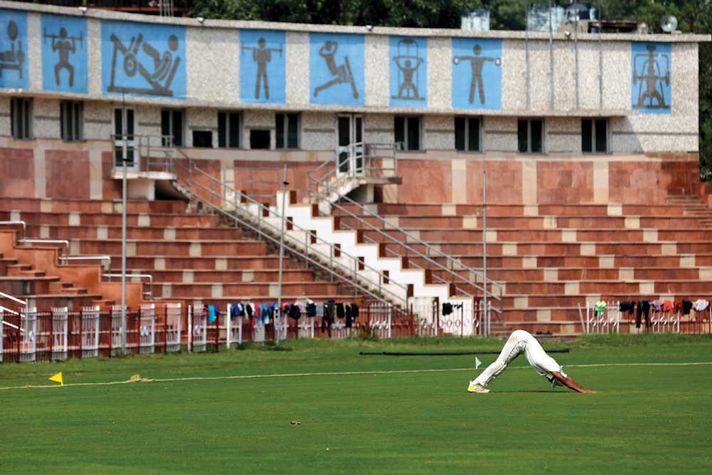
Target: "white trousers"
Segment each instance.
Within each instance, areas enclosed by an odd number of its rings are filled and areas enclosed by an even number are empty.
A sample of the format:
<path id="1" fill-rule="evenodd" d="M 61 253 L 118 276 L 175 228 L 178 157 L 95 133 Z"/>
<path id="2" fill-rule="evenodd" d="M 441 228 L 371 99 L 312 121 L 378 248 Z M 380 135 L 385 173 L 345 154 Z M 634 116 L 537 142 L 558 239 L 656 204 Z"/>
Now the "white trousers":
<path id="1" fill-rule="evenodd" d="M 486 387 L 490 382 L 505 370 L 510 362 L 524 352 L 529 364 L 542 376 L 546 377 L 552 372 L 562 372 L 560 365 L 546 353 L 538 341 L 529 333 L 523 330 L 516 330 L 509 337 L 497 359 L 491 364 L 472 382 Z"/>

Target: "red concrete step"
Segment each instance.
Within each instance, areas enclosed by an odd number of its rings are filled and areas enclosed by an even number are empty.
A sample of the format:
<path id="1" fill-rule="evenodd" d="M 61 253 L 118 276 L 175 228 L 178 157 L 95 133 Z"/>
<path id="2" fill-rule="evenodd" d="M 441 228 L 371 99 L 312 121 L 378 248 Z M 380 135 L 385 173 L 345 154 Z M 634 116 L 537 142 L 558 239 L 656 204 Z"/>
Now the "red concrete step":
<path id="1" fill-rule="evenodd" d="M 214 290 L 212 283 L 195 283 L 187 284 L 177 283 L 167 284 L 158 282 L 153 284 L 153 294 L 165 298 L 174 298 L 183 299 L 187 298 L 198 299 L 212 298 Z M 277 283 L 226 283 L 221 286 L 222 298 L 228 297 L 236 299 L 242 299 L 249 296 L 272 297 L 276 300 Z M 337 295 L 339 286 L 335 283 L 310 281 L 312 282 L 284 282 L 282 286 L 282 294 L 291 298 L 304 298 L 313 295 Z"/>
<path id="2" fill-rule="evenodd" d="M 127 245 L 135 247 L 135 255 L 154 256 L 189 256 L 191 252 L 200 252 L 201 256 L 243 255 L 266 254 L 269 250 L 268 245 L 262 241 L 244 240 L 218 241 L 151 241 L 146 240 L 136 241 L 130 240 Z M 113 239 L 99 240 L 87 240 L 77 241 L 76 252 L 83 254 L 104 254 L 121 255 L 121 241 Z"/>
<path id="3" fill-rule="evenodd" d="M 237 283 L 244 282 L 267 283 L 274 283 L 278 282 L 279 276 L 279 269 L 259 270 L 237 270 L 227 271 L 205 270 L 164 270 L 132 269 L 132 272 L 145 273 L 151 274 L 155 282 L 168 283 L 191 283 L 185 281 L 186 277 L 197 283 Z M 282 275 L 283 282 L 302 282 L 314 280 L 314 272 L 308 269 L 284 269 Z"/>
<path id="4" fill-rule="evenodd" d="M 50 283 L 59 281 L 59 277 L 53 276 L 32 277 L 26 276 L 0 276 L 0 291 L 13 296 L 24 299 L 25 295 L 50 293 Z"/>
<path id="5" fill-rule="evenodd" d="M 142 239 L 149 240 L 164 239 L 169 240 L 228 240 L 243 239 L 248 235 L 243 230 L 232 228 L 201 228 L 179 227 L 147 227 L 127 226 L 127 239 L 138 240 Z M 27 236 L 33 238 L 58 239 L 68 240 L 75 239 L 95 239 L 100 238 L 121 239 L 121 226 L 68 226 L 60 225 L 46 226 L 32 225 L 27 227 Z"/>
<path id="6" fill-rule="evenodd" d="M 36 294 L 23 296 L 23 299 L 27 300 L 29 306 L 33 306 L 39 309 L 45 309 L 55 307 L 68 307 L 77 310 L 84 306 L 92 305 L 93 302 L 102 299 L 101 294 L 93 294 L 85 293 L 80 295 L 69 293 L 71 294 Z"/>
<path id="7" fill-rule="evenodd" d="M 630 254 L 609 256 L 603 255 L 579 256 L 557 255 L 541 256 L 529 255 L 507 256 L 488 255 L 487 264 L 489 269 L 502 268 L 565 268 L 569 267 L 582 268 L 621 268 L 643 268 L 658 267 L 677 268 L 683 266 L 683 259 L 694 257 L 695 267 L 707 267 L 712 266 L 712 254 L 698 254 L 694 256 L 677 255 L 646 255 Z M 482 269 L 483 261 L 481 253 L 477 255 L 463 255 L 455 254 L 451 256 L 469 267 L 476 269 Z M 424 258 L 416 257 L 408 257 L 407 261 L 410 267 L 428 268 L 430 264 Z M 442 265 L 450 266 L 445 258 L 433 258 Z M 605 261 L 612 259 L 610 265 Z"/>
<path id="8" fill-rule="evenodd" d="M 609 204 L 541 204 L 537 206 L 527 206 L 520 204 L 487 204 L 487 217 L 512 217 L 529 215 L 536 216 L 595 216 L 600 217 L 613 216 L 616 212 L 626 216 L 685 216 L 685 208 L 676 204 L 629 205 L 620 205 L 621 209 L 609 208 Z M 417 216 L 421 215 L 436 216 L 464 216 L 483 215 L 483 208 L 481 204 L 459 204 L 455 205 L 441 204 L 384 203 L 380 204 L 367 205 L 368 210 L 383 216 Z M 353 205 L 339 204 L 349 212 L 337 209 L 333 211 L 335 215 L 345 215 L 349 213 L 368 215 L 357 206 Z M 705 207 L 704 203 L 699 205 Z"/>
<path id="9" fill-rule="evenodd" d="M 562 242 L 564 236 L 561 230 L 507 229 L 493 229 L 487 228 L 491 236 L 497 236 L 494 240 L 490 237 L 490 242 L 508 242 L 531 241 Z M 445 241 L 482 242 L 482 229 L 473 230 L 469 229 L 451 229 L 443 228 L 441 229 L 413 230 L 416 237 L 428 243 Z M 631 231 L 615 230 L 623 235 L 617 235 L 619 240 L 642 240 L 643 231 Z M 379 233 L 374 231 L 368 231 L 363 234 L 382 243 L 386 239 Z M 576 240 L 581 241 L 591 240 L 589 236 L 583 237 L 578 235 Z M 394 237 L 402 239 L 404 235 L 400 233 L 390 232 Z"/>
<path id="10" fill-rule="evenodd" d="M 9 211 L 0 211 L 0 220 L 18 219 L 34 225 L 60 225 L 91 226 L 106 225 L 121 226 L 121 214 L 87 213 L 57 213 L 23 212 L 18 215 Z M 220 223 L 219 217 L 205 214 L 127 214 L 127 226 L 138 226 L 145 223 L 147 227 L 218 227 Z"/>
<path id="11" fill-rule="evenodd" d="M 516 254 L 523 256 L 538 256 L 561 255 L 576 256 L 587 250 L 581 247 L 587 243 L 549 242 L 518 242 L 510 245 L 516 245 Z M 626 242 L 599 242 L 590 244 L 595 245 L 595 255 L 662 255 L 664 243 Z M 434 246 L 442 252 L 449 255 L 480 255 L 484 252 L 482 243 L 476 242 L 431 242 L 430 245 Z M 712 252 L 712 241 L 701 243 L 679 243 L 677 253 L 682 254 L 690 254 L 698 252 Z M 510 251 L 505 247 L 510 244 L 498 243 L 487 243 L 487 255 L 498 256 Z M 396 253 L 403 254 L 402 247 L 396 244 L 386 243 L 386 248 Z M 426 246 L 419 244 L 410 244 L 410 248 L 424 254 L 426 253 Z"/>
<path id="12" fill-rule="evenodd" d="M 630 281 L 624 282 L 618 281 L 590 280 L 588 281 L 574 281 L 578 288 L 577 295 L 600 294 L 638 294 L 641 290 L 641 281 Z M 525 294 L 530 296 L 564 294 L 569 283 L 563 282 L 526 282 L 506 281 L 505 286 L 507 295 L 514 294 Z M 671 280 L 654 282 L 654 292 L 658 294 L 669 294 L 688 293 L 712 296 L 712 281 L 684 280 L 671 281 Z M 644 281 L 642 285 L 648 285 Z"/>
<path id="13" fill-rule="evenodd" d="M 638 217 L 611 216 L 573 217 L 552 216 L 520 217 L 488 217 L 487 222 L 488 228 L 495 229 L 534 229 L 538 230 L 547 229 L 626 229 L 627 219 Z M 482 220 L 478 219 L 476 223 L 468 223 L 467 218 L 462 216 L 421 216 L 400 216 L 394 223 L 402 228 L 419 230 L 445 228 L 461 228 L 470 226 L 478 229 L 482 229 Z M 679 216 L 667 217 L 657 217 L 639 217 L 635 223 L 628 221 L 628 228 L 633 227 L 644 229 L 650 228 L 669 229 L 692 228 L 699 227 L 700 223 L 696 218 Z M 361 221 L 351 217 L 345 216 L 340 218 L 340 229 L 358 229 L 367 227 Z M 375 218 L 365 216 L 364 221 L 375 227 L 383 227 L 383 223 Z"/>
<path id="14" fill-rule="evenodd" d="M 278 302 L 277 297 L 267 297 L 259 295 L 245 295 L 239 298 L 233 297 L 220 297 L 192 298 L 178 299 L 185 302 L 186 306 L 199 302 L 205 305 L 217 305 L 224 309 L 228 304 L 232 304 L 244 302 L 249 302 L 257 306 L 262 303 L 270 305 Z M 336 294 L 311 294 L 307 297 L 311 299 L 317 304 L 321 304 L 331 299 L 338 303 L 350 304 L 355 302 L 363 310 L 364 297 L 358 295 Z M 305 295 L 289 295 L 285 293 L 283 296 L 283 303 L 304 302 Z"/>
<path id="15" fill-rule="evenodd" d="M 121 213 L 122 200 L 71 200 L 28 198 L 16 198 L 0 197 L 0 210 L 38 211 L 59 213 L 70 212 L 93 213 Z M 187 205 L 186 201 L 164 200 L 147 201 L 143 200 L 128 200 L 127 209 L 128 213 L 180 213 L 185 212 Z"/>
<path id="16" fill-rule="evenodd" d="M 151 256 L 127 256 L 127 268 L 132 269 L 142 269 L 150 272 L 158 266 L 168 270 L 184 270 L 207 271 L 222 268 L 233 271 L 272 269 L 279 268 L 279 258 L 278 254 L 232 256 L 228 255 L 195 257 L 181 256 L 171 256 L 163 254 L 158 254 Z M 304 268 L 302 264 L 290 258 L 284 258 L 284 269 L 299 269 Z M 120 254 L 111 254 L 112 269 L 117 269 L 120 264 L 121 258 Z"/>

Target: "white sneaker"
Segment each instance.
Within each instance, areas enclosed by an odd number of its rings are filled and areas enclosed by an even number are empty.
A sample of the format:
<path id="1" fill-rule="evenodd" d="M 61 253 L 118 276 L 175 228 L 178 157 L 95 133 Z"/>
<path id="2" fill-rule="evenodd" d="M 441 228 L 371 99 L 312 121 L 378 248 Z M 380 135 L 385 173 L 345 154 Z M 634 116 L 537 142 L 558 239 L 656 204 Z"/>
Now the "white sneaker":
<path id="1" fill-rule="evenodd" d="M 483 386 L 482 385 L 471 382 L 467 388 L 467 392 L 472 393 L 478 393 L 482 394 L 491 392 L 490 391 L 490 390 Z"/>

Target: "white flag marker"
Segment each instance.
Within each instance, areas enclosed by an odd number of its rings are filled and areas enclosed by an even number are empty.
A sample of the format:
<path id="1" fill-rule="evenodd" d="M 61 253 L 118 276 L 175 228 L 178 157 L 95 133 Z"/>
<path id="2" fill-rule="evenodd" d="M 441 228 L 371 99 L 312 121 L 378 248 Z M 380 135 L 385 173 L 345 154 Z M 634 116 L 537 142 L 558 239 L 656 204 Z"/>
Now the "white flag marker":
<path id="1" fill-rule="evenodd" d="M 481 362 L 476 356 L 475 361 L 475 368 L 478 369 L 481 364 Z"/>

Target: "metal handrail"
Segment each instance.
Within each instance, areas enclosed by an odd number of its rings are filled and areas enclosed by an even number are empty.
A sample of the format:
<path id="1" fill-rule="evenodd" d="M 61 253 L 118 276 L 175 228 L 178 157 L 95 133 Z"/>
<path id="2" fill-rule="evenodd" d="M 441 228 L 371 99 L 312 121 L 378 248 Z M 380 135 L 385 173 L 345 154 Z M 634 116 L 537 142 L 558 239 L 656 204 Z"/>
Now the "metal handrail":
<path id="1" fill-rule="evenodd" d="M 140 162 L 140 168 L 145 171 L 174 173 L 174 156 L 175 148 L 173 135 L 122 134 L 111 134 L 112 141 L 128 141 L 135 143 L 134 149 L 138 154 L 139 158 L 143 158 Z M 160 151 L 165 156 L 161 157 L 154 156 L 152 152 Z"/>
<path id="2" fill-rule="evenodd" d="M 102 262 L 108 262 L 108 268 L 111 269 L 111 256 L 107 255 L 79 255 L 75 256 L 59 256 L 59 261 L 77 261 L 94 260 L 98 260 Z"/>
<path id="3" fill-rule="evenodd" d="M 326 161 L 313 170 L 307 173 L 308 189 L 308 195 L 312 201 L 318 201 L 329 194 L 334 188 L 334 178 L 340 178 L 344 180 L 360 177 L 370 178 L 390 174 L 395 177 L 397 173 L 397 159 L 396 155 L 397 145 L 393 143 L 375 143 L 357 142 L 346 146 L 338 147 L 333 160 Z M 349 157 L 360 154 L 359 158 L 363 161 L 361 168 L 362 173 L 346 173 L 339 177 L 339 150 L 346 149 Z M 375 159 L 393 160 L 393 167 L 372 165 Z M 390 155 L 374 153 L 378 150 L 389 150 Z"/>
<path id="4" fill-rule="evenodd" d="M 361 224 L 377 232 L 384 237 L 425 259 L 430 263 L 436 266 L 440 270 L 445 271 L 454 276 L 469 283 L 480 291 L 486 291 L 485 287 L 478 285 L 476 281 L 471 283 L 468 279 L 450 269 L 431 258 L 431 253 L 435 253 L 437 257 L 445 258 L 447 262 L 454 266 L 460 266 L 463 270 L 467 271 L 480 278 L 485 282 L 485 278 L 483 273 L 466 265 L 459 260 L 439 250 L 430 244 L 411 234 L 402 228 L 394 225 L 379 215 L 372 212 L 359 203 L 345 196 L 341 196 L 340 200 L 345 200 L 349 204 L 357 206 L 364 213 L 377 220 L 381 223 L 382 227 L 378 227 L 371 224 L 360 216 L 353 213 L 336 202 L 331 205 L 355 219 Z M 487 278 L 485 285 L 489 284 L 499 290 L 498 294 L 488 292 L 496 299 L 501 300 L 501 295 L 503 288 L 502 284 Z M 406 239 L 400 240 L 383 231 L 383 227 L 387 229 L 390 227 L 394 231 L 402 233 Z M 428 253 L 424 254 L 407 244 L 409 239 L 426 248 Z"/>
<path id="5" fill-rule="evenodd" d="M 27 301 L 24 301 L 15 297 L 0 291 L 0 297 L 3 298 L 7 299 L 26 307 L 27 305 Z"/>
<path id="6" fill-rule="evenodd" d="M 70 245 L 68 240 L 43 239 L 21 239 L 16 241 L 18 243 L 41 244 L 57 244 L 64 245 L 68 251 Z"/>
<path id="7" fill-rule="evenodd" d="M 391 300 L 405 306 L 408 294 L 408 286 L 395 282 L 380 271 L 367 265 L 362 261 L 342 250 L 337 250 L 333 244 L 320 238 L 310 231 L 293 224 L 292 228 L 304 233 L 305 237 L 304 244 L 287 233 L 285 243 L 289 242 L 293 246 L 284 246 L 292 253 L 347 283 L 356 287 L 373 298 L 384 302 L 383 295 L 387 294 Z M 189 181 L 190 186 L 184 191 L 197 198 L 201 197 L 194 191 L 193 186 L 201 188 L 221 204 L 219 206 L 210 202 L 213 200 L 202 200 L 203 204 L 245 226 L 275 244 L 279 244 L 280 240 L 276 236 L 280 236 L 281 230 L 271 225 L 263 216 L 282 219 L 282 215 L 249 197 L 245 193 L 232 189 L 228 190 L 235 194 L 235 209 L 232 214 L 222 206 L 223 193 L 217 193 L 214 189 L 197 182 L 193 184 L 192 177 Z M 224 188 L 230 188 L 191 162 L 187 165 L 190 177 L 194 170 L 213 182 L 217 182 Z M 362 274 L 358 273 L 360 267 L 375 273 L 379 276 L 379 281 L 375 283 L 365 278 Z M 238 202 L 256 206 L 258 212 L 256 217 L 238 206 Z M 329 248 L 329 255 L 325 254 L 309 242 L 313 239 Z M 338 261 L 337 253 L 353 262 L 353 270 Z M 399 295 L 384 286 L 389 285 L 399 288 L 403 291 L 404 296 Z M 334 268 L 339 268 L 342 272 L 336 272 Z M 366 280 L 368 286 L 359 281 Z M 298 250 L 304 245 L 304 252 Z M 270 229 L 271 234 L 264 230 Z M 383 284 L 387 279 L 389 284 Z"/>

